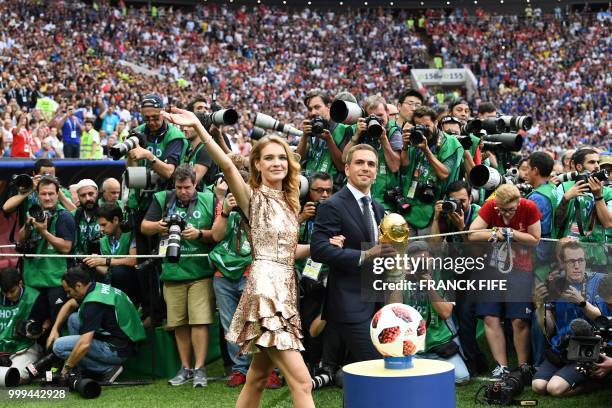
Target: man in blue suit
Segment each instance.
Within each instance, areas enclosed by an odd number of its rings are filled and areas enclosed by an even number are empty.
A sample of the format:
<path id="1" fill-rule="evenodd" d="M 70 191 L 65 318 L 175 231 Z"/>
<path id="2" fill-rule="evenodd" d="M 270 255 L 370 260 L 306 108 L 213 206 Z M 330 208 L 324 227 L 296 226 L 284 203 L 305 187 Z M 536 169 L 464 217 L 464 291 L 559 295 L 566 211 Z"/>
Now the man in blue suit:
<path id="1" fill-rule="evenodd" d="M 367 266 L 376 257 L 391 255 L 395 254 L 393 247 L 386 245 L 375 245 L 378 240 L 378 225 L 384 215 L 383 205 L 371 199 L 370 189 L 376 178 L 377 166 L 377 152 L 370 145 L 360 144 L 350 148 L 345 166 L 345 173 L 348 179 L 348 184 L 336 194 L 321 204 L 318 209 L 311 241 L 311 256 L 313 261 L 327 264 L 330 269 L 327 285 L 327 293 L 322 316 L 327 322 L 327 328 L 339 334 L 354 360 L 359 361 L 381 358 L 370 339 L 369 330 L 370 322 L 377 308 L 377 303 L 362 299 L 362 274 L 371 274 L 372 268 Z M 330 244 L 330 238 L 339 235 L 345 236 L 343 248 Z"/>

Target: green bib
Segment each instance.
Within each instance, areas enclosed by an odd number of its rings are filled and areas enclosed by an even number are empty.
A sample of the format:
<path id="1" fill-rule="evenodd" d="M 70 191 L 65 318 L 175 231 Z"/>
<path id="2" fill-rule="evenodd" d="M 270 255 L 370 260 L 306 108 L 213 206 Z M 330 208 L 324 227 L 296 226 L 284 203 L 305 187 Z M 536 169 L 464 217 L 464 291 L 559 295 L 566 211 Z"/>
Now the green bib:
<path id="1" fill-rule="evenodd" d="M 193 151 L 191 151 L 191 147 L 188 141 L 184 161 L 184 162 L 188 164 L 193 168 L 195 167 L 196 163 L 196 159 L 199 153 L 204 147 L 204 143 L 199 143 Z M 199 191 L 204 191 L 207 187 L 205 181 L 206 175 L 200 181 L 200 182 L 196 188 Z"/>
<path id="2" fill-rule="evenodd" d="M 399 176 L 398 172 L 393 173 L 389 169 L 382 149 L 379 144 L 375 149 L 377 150 L 378 160 L 378 165 L 376 179 L 371 188 L 371 196 L 380 203 L 382 203 L 386 211 L 393 211 L 395 207 L 392 203 L 385 202 L 384 198 L 385 192 L 394 188 L 399 185 Z M 396 121 L 389 121 L 387 125 L 387 134 L 389 139 L 399 128 L 395 122 Z"/>
<path id="3" fill-rule="evenodd" d="M 158 159 L 163 160 L 164 158 L 165 150 L 169 143 L 177 139 L 183 139 L 183 147 L 181 157 L 179 161 L 181 164 L 184 158 L 188 143 L 181 131 L 172 124 L 168 124 L 168 129 L 160 143 L 154 143 L 149 141 L 146 148 L 154 154 Z M 147 210 L 150 204 L 150 200 L 143 200 L 139 199 L 140 194 L 140 190 L 131 188 L 128 197 L 127 208 L 132 209 L 138 209 L 143 211 Z M 145 130 L 145 124 L 144 124 L 137 127 L 135 130 L 143 133 Z M 150 166 L 146 160 L 140 160 L 138 163 L 139 166 Z"/>
<path id="4" fill-rule="evenodd" d="M 0 305 L 0 350 L 3 352 L 14 353 L 29 348 L 34 342 L 34 340 L 25 338 L 14 338 L 13 334 L 16 322 L 20 320 L 25 320 L 29 319 L 31 311 L 40 293 L 36 289 L 28 287 L 24 287 L 22 296 L 17 304 L 13 306 L 6 306 Z"/>
<path id="5" fill-rule="evenodd" d="M 442 140 L 436 156 L 442 163 L 455 156 L 455 159 L 449 171 L 449 176 L 445 181 L 439 182 L 432 166 L 429 162 L 419 167 L 423 168 L 417 172 L 417 162 L 421 163 L 425 156 L 419 148 L 411 146 L 408 148 L 409 162 L 409 166 L 405 167 L 400 170 L 403 190 L 404 195 L 410 204 L 410 209 L 407 215 L 404 216 L 408 224 L 418 228 L 424 228 L 430 225 L 434 212 L 435 202 L 428 204 L 424 203 L 418 198 L 414 194 L 416 183 L 429 181 L 435 185 L 436 197 L 441 197 L 449 184 L 457 180 L 462 157 L 464 151 L 460 143 L 456 138 L 447 136 L 442 134 Z"/>
<path id="6" fill-rule="evenodd" d="M 126 232 L 121 234 L 118 241 L 112 240 L 113 242 L 111 244 L 111 237 L 107 235 L 103 236 L 100 240 L 100 245 L 101 255 L 129 255 L 130 247 L 132 239 L 132 232 Z M 111 266 L 108 270 L 107 277 L 111 277 L 113 267 Z"/>
<path id="7" fill-rule="evenodd" d="M 324 172 L 333 177 L 338 171 L 333 162 L 329 148 L 322 138 L 306 136 L 310 138 L 310 145 L 306 157 L 303 175 L 308 176 L 317 172 Z M 342 150 L 342 146 L 347 137 L 346 138 L 347 130 L 352 126 L 337 123 L 332 133 L 332 138 L 335 144 Z"/>
<path id="8" fill-rule="evenodd" d="M 35 258 L 24 258 L 24 282 L 27 286 L 39 288 L 56 287 L 62 286 L 61 279 L 67 269 L 67 258 L 51 257 L 37 257 Z M 36 235 L 39 239 L 36 250 L 36 254 L 60 254 L 52 245 L 42 238 L 34 229 L 30 235 L 31 240 Z M 59 209 L 54 212 L 48 231 L 55 236 L 57 222 L 60 212 L 67 210 Z"/>
<path id="9" fill-rule="evenodd" d="M 241 215 L 237 212 L 231 212 L 227 221 L 227 225 L 224 237 L 213 249 L 209 254 L 210 262 L 222 273 L 224 277 L 233 280 L 237 280 L 241 278 L 244 273 L 245 268 L 252 263 L 252 259 L 251 248 L 247 233 L 244 230 L 241 225 Z"/>
<path id="10" fill-rule="evenodd" d="M 127 295 L 120 290 L 106 284 L 96 283 L 94 289 L 86 295 L 81 304 L 78 311 L 81 324 L 83 324 L 82 315 L 82 307 L 86 304 L 92 302 L 100 303 L 105 305 L 112 306 L 115 310 L 115 315 L 118 325 L 124 334 L 134 342 L 142 341 L 147 337 L 139 315 L 136 308 Z"/>
<path id="11" fill-rule="evenodd" d="M 84 211 L 79 208 L 71 212 L 76 222 L 76 236 L 73 248 L 73 254 L 80 254 L 82 255 L 91 254 L 87 243 L 92 239 L 99 236 L 100 232 L 100 227 L 97 221 L 97 217 L 94 215 L 88 222 L 85 216 Z"/>
<path id="12" fill-rule="evenodd" d="M 214 272 L 213 267 L 207 259 L 200 257 L 181 257 L 178 263 L 170 263 L 164 258 L 161 277 L 161 281 L 180 281 L 200 279 L 212 276 Z M 202 192 L 197 192 L 197 201 L 193 209 L 192 214 L 186 214 L 187 210 L 176 206 L 176 212 L 186 219 L 187 223 L 192 225 L 195 229 L 203 229 L 208 230 L 212 228 L 213 220 L 213 204 L 214 194 L 209 190 Z M 189 254 L 208 254 L 211 250 L 213 245 L 205 243 L 200 240 L 188 240 L 182 239 L 180 246 L 182 255 Z M 167 191 L 162 191 L 155 194 L 153 199 L 157 201 L 163 210 L 166 205 Z"/>
<path id="13" fill-rule="evenodd" d="M 428 351 L 434 347 L 448 342 L 452 340 L 453 334 L 443 319 L 442 320 L 429 301 L 427 292 L 404 291 L 404 303 L 413 307 L 419 312 L 427 324 L 426 329 L 425 351 Z"/>

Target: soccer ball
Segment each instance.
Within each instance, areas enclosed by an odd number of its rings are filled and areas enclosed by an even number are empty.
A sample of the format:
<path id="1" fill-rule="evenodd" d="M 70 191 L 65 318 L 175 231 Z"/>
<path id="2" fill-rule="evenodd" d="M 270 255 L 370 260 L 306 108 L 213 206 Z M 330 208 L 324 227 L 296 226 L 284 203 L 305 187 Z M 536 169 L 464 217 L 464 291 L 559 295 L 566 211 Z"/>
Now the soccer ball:
<path id="1" fill-rule="evenodd" d="M 385 357 L 400 357 L 413 355 L 420 351 L 424 350 L 425 344 L 426 324 L 419 312 L 410 306 L 399 303 L 395 303 L 384 306 L 377 312 L 371 322 L 370 331 L 371 340 L 378 351 Z"/>

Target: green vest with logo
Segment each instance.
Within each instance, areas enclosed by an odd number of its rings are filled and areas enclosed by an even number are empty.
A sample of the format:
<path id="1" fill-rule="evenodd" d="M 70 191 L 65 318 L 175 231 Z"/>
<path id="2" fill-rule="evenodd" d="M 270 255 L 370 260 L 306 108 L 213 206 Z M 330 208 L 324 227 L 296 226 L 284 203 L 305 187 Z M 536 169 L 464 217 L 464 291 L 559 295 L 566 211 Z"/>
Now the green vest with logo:
<path id="1" fill-rule="evenodd" d="M 250 243 L 248 239 L 248 235 L 241 225 L 241 216 L 237 211 L 232 211 L 228 217 L 226 230 L 223 238 L 213 249 L 209 254 L 210 261 L 222 274 L 226 278 L 233 280 L 238 280 L 243 276 L 245 268 L 252 263 L 252 256 Z"/>
<path id="2" fill-rule="evenodd" d="M 22 295 L 17 304 L 12 306 L 5 306 L 0 304 L 0 352 L 13 353 L 29 348 L 34 342 L 34 340 L 25 338 L 13 338 L 15 324 L 21 320 L 28 320 L 32 309 L 40 293 L 36 289 L 29 287 L 24 287 Z"/>
<path id="3" fill-rule="evenodd" d="M 606 248 L 612 244 L 612 228 L 605 229 L 599 220 L 596 213 L 594 198 L 590 192 L 584 195 L 570 200 L 567 206 L 566 221 L 558 233 L 560 237 L 571 236 L 579 237 L 579 242 L 590 243 L 584 246 L 586 257 L 591 265 L 596 265 L 600 266 L 609 264 Z M 576 201 L 578 202 L 580 214 L 584 231 L 586 235 L 581 235 L 577 226 L 577 216 L 575 206 Z M 560 184 L 558 194 L 562 195 L 575 184 L 574 180 Z M 602 193 L 605 203 L 612 201 L 612 188 L 608 187 L 604 187 Z M 589 227 L 591 223 L 591 217 L 594 217 L 593 224 L 592 233 L 589 233 Z M 596 245 L 598 244 L 608 244 L 606 245 Z"/>
<path id="4" fill-rule="evenodd" d="M 89 241 L 99 236 L 100 232 L 100 227 L 97 221 L 97 217 L 94 214 L 89 221 L 87 221 L 84 210 L 80 208 L 78 208 L 70 213 L 75 218 L 76 226 L 76 230 L 75 241 L 73 245 L 73 254 L 91 254 L 88 244 Z"/>
<path id="5" fill-rule="evenodd" d="M 155 143 L 148 141 L 146 148 L 154 154 L 159 160 L 163 160 L 165 150 L 169 143 L 177 139 L 183 139 L 183 148 L 179 162 L 182 163 L 188 144 L 182 132 L 172 124 L 167 124 L 168 128 L 163 138 L 160 143 Z M 132 209 L 138 209 L 144 211 L 146 211 L 150 204 L 147 200 L 139 200 L 140 190 L 131 188 L 128 197 L 127 208 Z M 150 171 L 148 161 L 144 160 L 140 160 L 137 166 L 147 166 Z M 139 132 L 144 133 L 146 125 L 143 124 L 134 129 Z"/>
<path id="6" fill-rule="evenodd" d="M 555 185 L 549 182 L 544 183 L 537 188 L 532 191 L 527 197 L 528 198 L 532 196 L 536 192 L 543 196 L 547 198 L 551 206 L 552 214 L 551 212 L 552 222 L 551 229 L 549 238 L 555 239 L 559 237 L 557 228 L 554 221 L 555 219 L 556 209 L 562 197 L 560 196 L 558 191 Z"/>
<path id="7" fill-rule="evenodd" d="M 184 158 L 184 163 L 189 164 L 194 169 L 196 164 L 196 159 L 201 150 L 204 148 L 204 144 L 200 142 L 192 152 L 189 142 L 187 143 L 186 152 Z M 205 178 L 207 177 L 202 177 L 199 184 L 196 187 L 198 191 L 203 191 L 206 189 Z"/>
<path id="8" fill-rule="evenodd" d="M 121 234 L 118 242 L 113 239 L 113 243 L 111 243 L 111 237 L 105 234 L 100 240 L 100 245 L 101 255 L 129 255 L 130 247 L 132 239 L 132 232 L 126 232 Z M 107 277 L 111 277 L 113 268 L 114 267 L 110 266 L 107 273 Z"/>
<path id="9" fill-rule="evenodd" d="M 419 312 L 426 323 L 426 333 L 425 350 L 426 352 L 439 345 L 447 343 L 452 340 L 453 334 L 443 319 L 442 320 L 429 301 L 427 292 L 417 291 L 404 291 L 404 303 L 415 308 Z"/>
<path id="10" fill-rule="evenodd" d="M 394 211 L 394 204 L 385 202 L 384 197 L 385 192 L 398 186 L 399 182 L 399 177 L 398 172 L 391 172 L 386 162 L 383 150 L 379 143 L 375 148 L 377 150 L 378 160 L 378 165 L 376 179 L 371 188 L 371 195 L 373 198 L 384 206 L 385 210 Z M 393 134 L 399 130 L 396 121 L 388 121 L 386 129 L 389 140 Z"/>
<path id="11" fill-rule="evenodd" d="M 306 137 L 310 137 L 310 145 L 306 157 L 304 169 L 304 175 L 308 177 L 310 175 L 317 172 L 324 172 L 333 177 L 338 171 L 334 164 L 329 148 L 322 138 L 306 136 Z M 334 142 L 340 149 L 345 139 L 346 132 L 351 126 L 339 123 L 335 127 L 332 133 L 332 138 Z"/>
<path id="12" fill-rule="evenodd" d="M 401 181 L 404 195 L 410 204 L 410 210 L 404 217 L 409 224 L 417 228 L 424 228 L 430 225 L 434 212 L 435 202 L 428 204 L 422 202 L 416 195 L 415 187 L 412 183 L 423 183 L 430 181 L 435 186 L 436 197 L 441 197 L 449 184 L 457 180 L 462 157 L 464 151 L 459 141 L 454 137 L 449 137 L 442 134 L 437 153 L 434 153 L 440 162 L 444 163 L 455 155 L 455 160 L 450 163 L 449 174 L 446 180 L 442 181 L 438 180 L 431 163 L 424 163 L 425 156 L 420 148 L 411 146 L 408 148 L 409 166 L 401 168 Z"/>
<path id="13" fill-rule="evenodd" d="M 106 284 L 96 283 L 94 289 L 86 295 L 81 304 L 78 311 L 81 324 L 83 324 L 82 315 L 82 309 L 85 304 L 93 302 L 100 303 L 105 305 L 112 306 L 115 310 L 115 316 L 119 327 L 126 336 L 134 342 L 143 341 L 146 337 L 144 328 L 137 310 L 127 295 L 120 290 Z M 103 329 L 97 329 L 101 332 Z"/>
<path id="14" fill-rule="evenodd" d="M 181 257 L 178 263 L 170 263 L 164 258 L 161 277 L 161 281 L 180 281 L 200 279 L 209 277 L 213 275 L 214 270 L 209 261 L 201 257 Z M 187 223 L 200 230 L 211 230 L 213 221 L 213 205 L 214 195 L 209 189 L 202 192 L 196 192 L 197 196 L 196 201 L 191 214 L 187 214 L 187 209 L 176 207 L 176 212 L 184 218 Z M 211 244 L 205 243 L 200 240 L 190 240 L 182 239 L 180 245 L 181 255 L 192 254 L 208 254 L 214 246 Z M 153 199 L 157 201 L 162 209 L 166 208 L 167 191 L 162 191 L 155 194 Z"/>
<path id="15" fill-rule="evenodd" d="M 37 288 L 58 287 L 62 286 L 61 279 L 67 269 L 67 258 L 53 257 L 38 257 L 30 258 L 26 257 L 24 260 L 24 283 L 28 286 Z M 47 241 L 41 238 L 36 230 L 32 229 L 30 235 L 30 239 L 38 239 L 38 243 L 36 249 L 36 254 L 49 255 L 61 254 Z M 58 209 L 53 213 L 48 230 L 52 235 L 56 235 L 56 225 L 61 211 L 67 211 L 62 209 Z"/>

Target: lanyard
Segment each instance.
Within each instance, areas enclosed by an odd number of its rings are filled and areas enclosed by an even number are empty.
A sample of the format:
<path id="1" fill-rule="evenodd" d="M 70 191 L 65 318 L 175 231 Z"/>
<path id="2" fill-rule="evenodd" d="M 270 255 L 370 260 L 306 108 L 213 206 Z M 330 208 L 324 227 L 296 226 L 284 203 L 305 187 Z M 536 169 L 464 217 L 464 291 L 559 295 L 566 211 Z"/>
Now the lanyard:
<path id="1" fill-rule="evenodd" d="M 120 239 L 116 239 L 114 238 L 116 237 L 112 236 L 109 241 L 110 241 L 110 247 L 111 255 L 116 255 L 116 253 L 120 246 Z"/>

